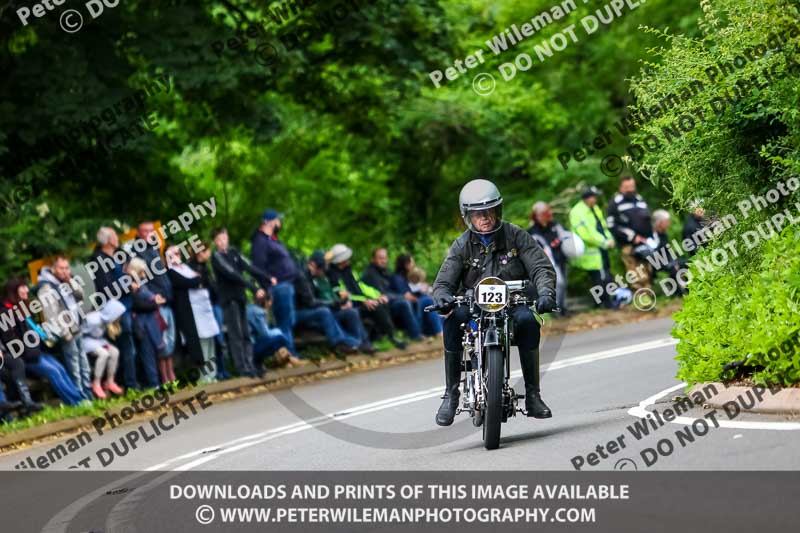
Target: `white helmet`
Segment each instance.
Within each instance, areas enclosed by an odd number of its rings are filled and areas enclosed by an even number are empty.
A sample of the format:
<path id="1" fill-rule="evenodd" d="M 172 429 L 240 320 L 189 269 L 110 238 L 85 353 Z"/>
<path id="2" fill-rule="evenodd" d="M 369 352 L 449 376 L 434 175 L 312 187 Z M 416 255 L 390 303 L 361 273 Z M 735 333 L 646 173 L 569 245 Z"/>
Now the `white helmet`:
<path id="1" fill-rule="evenodd" d="M 560 236 L 561 244 L 561 250 L 568 259 L 575 259 L 584 255 L 585 251 L 585 242 L 575 233 L 566 231 Z"/>
<path id="2" fill-rule="evenodd" d="M 462 189 L 459 196 L 460 212 L 465 223 L 470 230 L 476 233 L 487 235 L 495 232 L 501 227 L 502 213 L 502 205 L 503 199 L 497 187 L 490 181 L 483 179 L 476 179 L 467 183 Z M 485 232 L 481 232 L 476 229 L 472 223 L 470 216 L 471 212 L 487 210 L 488 209 L 494 209 L 497 220 L 495 227 L 491 231 Z"/>

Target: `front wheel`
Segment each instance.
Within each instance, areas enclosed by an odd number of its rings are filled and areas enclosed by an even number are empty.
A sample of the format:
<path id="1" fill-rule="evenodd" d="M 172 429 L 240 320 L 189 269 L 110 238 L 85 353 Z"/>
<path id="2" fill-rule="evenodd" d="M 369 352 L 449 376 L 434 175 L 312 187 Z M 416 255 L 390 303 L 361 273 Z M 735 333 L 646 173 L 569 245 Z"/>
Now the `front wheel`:
<path id="1" fill-rule="evenodd" d="M 486 383 L 486 406 L 483 424 L 483 435 L 485 447 L 488 450 L 498 449 L 499 445 L 503 411 L 503 389 L 505 366 L 502 348 L 496 346 L 486 347 L 487 376 Z"/>

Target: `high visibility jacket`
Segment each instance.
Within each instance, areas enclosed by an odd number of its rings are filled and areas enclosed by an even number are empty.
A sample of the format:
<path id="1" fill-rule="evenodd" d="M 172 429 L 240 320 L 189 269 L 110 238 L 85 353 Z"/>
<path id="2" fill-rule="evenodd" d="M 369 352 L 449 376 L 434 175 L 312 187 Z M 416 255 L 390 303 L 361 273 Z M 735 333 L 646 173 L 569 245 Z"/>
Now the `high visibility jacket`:
<path id="1" fill-rule="evenodd" d="M 582 199 L 570 211 L 569 218 L 572 231 L 578 235 L 583 241 L 585 246 L 585 251 L 583 255 L 570 261 L 572 266 L 585 270 L 602 270 L 601 250 L 608 249 L 609 242 L 612 238 L 601 210 L 596 204 L 592 210 Z"/>

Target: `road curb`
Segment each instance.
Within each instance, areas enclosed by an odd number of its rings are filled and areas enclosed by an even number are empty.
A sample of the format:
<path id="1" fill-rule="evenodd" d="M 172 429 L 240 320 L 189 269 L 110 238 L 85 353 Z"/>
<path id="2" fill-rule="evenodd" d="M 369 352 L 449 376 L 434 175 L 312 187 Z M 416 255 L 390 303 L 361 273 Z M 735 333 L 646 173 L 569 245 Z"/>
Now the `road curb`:
<path id="1" fill-rule="evenodd" d="M 237 378 L 181 389 L 169 395 L 169 402 L 165 405 L 143 410 L 142 414 L 157 413 L 164 407 L 178 404 L 202 391 L 209 395 L 230 394 L 245 391 L 263 392 L 254 390 L 261 387 L 265 391 L 277 390 L 297 385 L 298 379 L 312 380 L 316 378 L 325 379 L 327 374 L 345 372 L 349 370 L 375 370 L 397 364 L 441 357 L 442 351 L 439 342 L 424 342 L 410 343 L 407 348 L 402 350 L 396 348 L 370 356 L 362 355 L 349 356 L 344 360 L 330 360 L 317 364 L 285 369 L 268 371 L 264 378 Z M 32 442 L 79 430 L 91 424 L 93 417 L 84 416 L 45 424 L 6 435 L 0 435 L 0 454 Z M 551 335 L 562 335 L 596 329 L 597 325 L 593 325 L 591 319 L 583 327 L 563 329 L 557 322 L 551 322 L 542 330 L 543 337 Z M 645 321 L 664 317 L 657 314 L 632 314 L 628 313 L 623 320 L 606 324 L 606 326 L 617 326 L 632 321 Z M 106 411 L 109 415 L 119 415 L 121 410 L 130 404 L 125 403 Z M 121 425 L 134 424 L 141 417 L 134 417 Z M 672 312 L 668 309 L 664 312 Z"/>
<path id="2" fill-rule="evenodd" d="M 724 409 L 725 404 L 736 403 L 742 412 L 762 414 L 800 415 L 800 388 L 783 388 L 773 394 L 767 387 L 760 394 L 762 399 L 758 400 L 755 387 L 735 386 L 728 386 L 719 382 L 698 384 L 692 387 L 690 394 L 709 386 L 715 386 L 719 393 L 707 400 L 706 404 L 716 409 Z M 753 404 L 751 408 L 747 406 Z"/>
<path id="3" fill-rule="evenodd" d="M 164 405 L 159 405 L 151 409 L 143 409 L 141 414 L 156 413 L 166 407 L 179 404 L 202 391 L 208 396 L 252 390 L 257 387 L 268 386 L 272 390 L 293 386 L 291 383 L 280 384 L 294 378 L 321 376 L 327 373 L 349 369 L 381 368 L 386 365 L 370 365 L 374 363 L 401 362 L 405 360 L 418 359 L 426 355 L 441 354 L 441 349 L 437 344 L 423 343 L 411 344 L 406 350 L 394 349 L 371 356 L 357 355 L 348 357 L 344 360 L 327 360 L 320 363 L 277 370 L 269 370 L 263 378 L 235 378 L 181 389 L 169 395 L 169 401 Z M 63 433 L 76 431 L 91 424 L 93 417 L 84 416 L 45 424 L 0 437 L 0 450 L 11 447 L 17 447 L 24 444 Z M 129 403 L 123 403 L 105 412 L 109 415 L 119 415 L 123 408 L 129 407 Z M 133 418 L 123 422 L 123 425 L 134 423 L 137 419 Z"/>

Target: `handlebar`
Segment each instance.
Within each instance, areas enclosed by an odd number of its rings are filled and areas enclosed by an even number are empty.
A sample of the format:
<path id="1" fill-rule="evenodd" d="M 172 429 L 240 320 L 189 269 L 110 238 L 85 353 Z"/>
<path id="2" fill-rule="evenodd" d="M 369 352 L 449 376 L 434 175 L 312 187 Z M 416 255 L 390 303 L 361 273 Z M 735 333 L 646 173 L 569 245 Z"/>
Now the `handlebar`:
<path id="1" fill-rule="evenodd" d="M 452 303 L 445 305 L 435 305 L 427 306 L 422 310 L 427 313 L 434 312 L 449 312 L 453 307 L 465 304 L 468 300 L 463 296 L 457 296 Z"/>
<path id="2" fill-rule="evenodd" d="M 436 305 L 427 306 L 422 310 L 427 313 L 434 312 L 449 312 L 454 307 L 466 303 L 466 299 L 463 297 L 458 297 L 450 304 L 442 306 Z M 558 313 L 562 311 L 557 307 L 550 312 L 552 313 Z M 535 310 L 538 302 L 534 301 L 531 307 Z"/>

